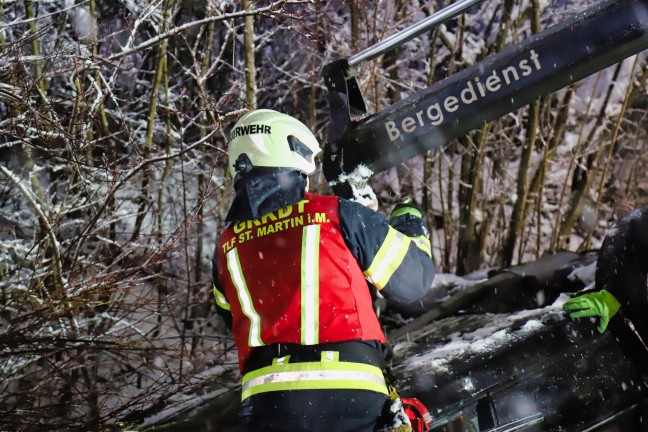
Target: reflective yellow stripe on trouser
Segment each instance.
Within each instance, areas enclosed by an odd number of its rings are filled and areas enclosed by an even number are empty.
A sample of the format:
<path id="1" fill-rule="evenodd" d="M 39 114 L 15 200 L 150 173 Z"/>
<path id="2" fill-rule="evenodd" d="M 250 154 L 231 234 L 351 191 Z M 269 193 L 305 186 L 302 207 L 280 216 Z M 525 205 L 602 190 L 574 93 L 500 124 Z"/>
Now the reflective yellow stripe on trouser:
<path id="1" fill-rule="evenodd" d="M 275 391 L 330 389 L 344 389 L 367 390 L 388 394 L 388 390 L 382 372 L 378 367 L 361 363 L 333 361 L 324 360 L 320 362 L 288 363 L 279 362 L 245 374 L 242 385 L 242 400 L 257 394 Z M 323 360 L 327 352 L 322 352 Z"/>

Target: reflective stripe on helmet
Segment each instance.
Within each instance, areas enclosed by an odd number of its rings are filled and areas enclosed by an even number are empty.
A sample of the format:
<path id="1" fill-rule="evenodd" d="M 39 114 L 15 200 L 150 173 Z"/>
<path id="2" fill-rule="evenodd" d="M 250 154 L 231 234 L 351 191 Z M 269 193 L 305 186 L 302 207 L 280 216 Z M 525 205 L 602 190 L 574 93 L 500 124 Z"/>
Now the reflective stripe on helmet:
<path id="1" fill-rule="evenodd" d="M 256 394 L 277 391 L 325 389 L 352 389 L 373 391 L 387 395 L 388 391 L 383 374 L 378 367 L 362 363 L 331 361 L 324 360 L 320 362 L 290 363 L 275 364 L 244 374 L 242 386 L 242 400 Z"/>
<path id="2" fill-rule="evenodd" d="M 411 242 L 411 239 L 393 228 L 389 227 L 387 235 L 369 267 L 364 273 L 365 277 L 379 290 L 384 288 L 393 274 L 403 261 Z"/>

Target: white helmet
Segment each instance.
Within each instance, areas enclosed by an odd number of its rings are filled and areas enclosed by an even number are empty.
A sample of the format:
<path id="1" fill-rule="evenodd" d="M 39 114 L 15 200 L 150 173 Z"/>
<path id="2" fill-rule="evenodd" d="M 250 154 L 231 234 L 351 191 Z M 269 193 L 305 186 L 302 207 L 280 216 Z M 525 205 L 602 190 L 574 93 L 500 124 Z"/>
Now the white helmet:
<path id="1" fill-rule="evenodd" d="M 309 175 L 315 171 L 315 156 L 321 151 L 318 141 L 311 131 L 302 123 L 291 116 L 267 109 L 259 109 L 250 112 L 241 117 L 230 133 L 231 138 L 228 151 L 230 172 L 233 179 L 239 171 L 244 173 L 253 167 L 270 167 L 293 168 Z"/>

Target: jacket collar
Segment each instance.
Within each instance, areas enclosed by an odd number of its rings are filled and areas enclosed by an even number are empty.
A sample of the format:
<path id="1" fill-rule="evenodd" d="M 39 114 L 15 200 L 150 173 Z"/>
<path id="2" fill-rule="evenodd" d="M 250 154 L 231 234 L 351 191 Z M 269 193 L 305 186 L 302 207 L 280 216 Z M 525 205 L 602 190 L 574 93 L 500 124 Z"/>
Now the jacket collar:
<path id="1" fill-rule="evenodd" d="M 277 168 L 255 167 L 241 179 L 235 179 L 234 187 L 236 195 L 225 220 L 229 222 L 237 222 L 257 219 L 266 214 L 299 202 L 304 198 L 307 181 L 306 175 L 296 170 L 285 168 Z"/>

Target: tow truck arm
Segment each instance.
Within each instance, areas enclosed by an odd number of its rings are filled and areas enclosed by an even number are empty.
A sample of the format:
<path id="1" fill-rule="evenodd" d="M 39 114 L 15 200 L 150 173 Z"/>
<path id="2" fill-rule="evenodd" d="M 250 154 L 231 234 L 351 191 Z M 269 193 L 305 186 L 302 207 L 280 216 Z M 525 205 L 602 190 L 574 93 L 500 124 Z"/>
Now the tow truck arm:
<path id="1" fill-rule="evenodd" d="M 408 39 L 401 37 L 399 42 L 361 53 L 353 57 L 336 61 L 325 66 L 323 74 L 328 91 L 330 114 L 330 132 L 324 151 L 323 168 L 325 177 L 339 196 L 352 198 L 352 189 L 344 177 L 363 165 L 374 173 L 388 169 L 429 150 L 439 148 L 490 121 L 524 106 L 540 97 L 547 95 L 648 48 L 648 0 L 608 0 L 590 7 L 568 19 L 503 50 L 372 115 L 368 115 L 360 90 L 351 70 L 361 62 L 395 47 Z M 465 0 L 455 3 L 466 8 L 479 2 L 475 0 Z M 458 5 L 455 11 L 445 14 L 444 21 L 464 11 Z M 423 32 L 417 29 L 407 37 L 415 37 Z"/>

